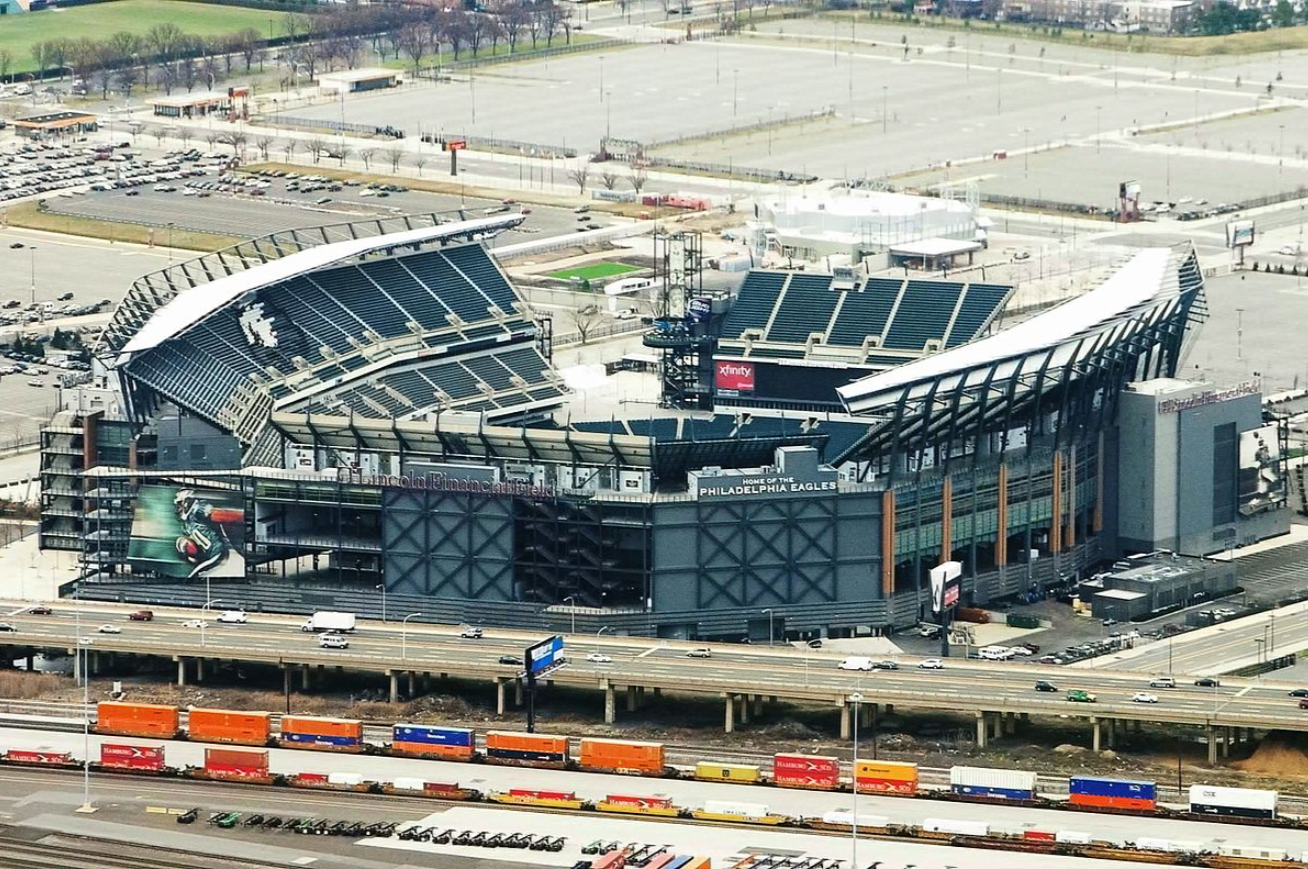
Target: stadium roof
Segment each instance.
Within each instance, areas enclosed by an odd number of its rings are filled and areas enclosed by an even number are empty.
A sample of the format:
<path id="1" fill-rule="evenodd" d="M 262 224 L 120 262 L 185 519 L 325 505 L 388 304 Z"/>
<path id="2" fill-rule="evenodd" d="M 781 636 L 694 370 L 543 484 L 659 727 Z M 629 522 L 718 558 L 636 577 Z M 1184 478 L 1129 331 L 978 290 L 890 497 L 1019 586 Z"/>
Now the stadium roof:
<path id="1" fill-rule="evenodd" d="M 122 349 L 120 354 L 129 354 L 153 348 L 245 294 L 313 270 L 376 251 L 464 236 L 470 233 L 495 232 L 520 224 L 525 218 L 522 214 L 508 214 L 431 226 L 383 235 L 336 242 L 298 251 L 240 272 L 223 276 L 203 285 L 203 292 L 183 292 L 156 311 Z"/>

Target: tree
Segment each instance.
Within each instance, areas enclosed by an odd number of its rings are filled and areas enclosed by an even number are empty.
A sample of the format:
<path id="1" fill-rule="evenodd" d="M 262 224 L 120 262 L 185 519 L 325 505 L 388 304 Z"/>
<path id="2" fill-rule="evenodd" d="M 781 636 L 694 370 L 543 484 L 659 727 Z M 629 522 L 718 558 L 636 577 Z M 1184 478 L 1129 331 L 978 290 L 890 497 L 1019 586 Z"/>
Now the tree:
<path id="1" fill-rule="evenodd" d="M 353 149 L 349 146 L 342 143 L 336 153 L 340 166 L 344 167 L 346 160 L 354 154 Z"/>
<path id="2" fill-rule="evenodd" d="M 612 171 L 606 168 L 600 175 L 601 182 L 606 190 L 613 190 L 618 180 L 618 176 Z"/>
<path id="3" fill-rule="evenodd" d="M 377 149 L 372 147 L 365 147 L 358 150 L 358 155 L 363 164 L 366 172 L 370 169 L 371 161 L 377 156 Z"/>
<path id="4" fill-rule="evenodd" d="M 627 180 L 636 195 L 639 196 L 642 190 L 646 186 L 648 179 L 648 172 L 647 168 L 641 165 L 632 164 L 630 174 Z"/>
<path id="5" fill-rule="evenodd" d="M 567 178 L 578 185 L 580 193 L 584 195 L 590 172 L 590 166 L 583 158 L 575 168 L 567 171 L 566 176 Z"/>
<path id="6" fill-rule="evenodd" d="M 7 49 L 0 49 L 0 78 L 7 78 L 14 63 L 14 57 L 11 51 Z"/>
<path id="7" fill-rule="evenodd" d="M 1279 27 L 1286 27 L 1293 26 L 1295 19 L 1295 13 L 1294 6 L 1287 0 L 1277 0 L 1271 16 L 1273 25 Z"/>
<path id="8" fill-rule="evenodd" d="M 232 130 L 220 134 L 218 142 L 231 148 L 234 156 L 239 156 L 243 153 L 247 143 L 247 135 L 243 132 Z"/>
<path id="9" fill-rule="evenodd" d="M 258 149 L 262 161 L 266 162 L 269 158 L 269 152 L 275 140 L 272 136 L 266 135 L 260 135 L 254 140 L 256 148 Z"/>
<path id="10" fill-rule="evenodd" d="M 37 42 L 32 45 L 30 49 L 31 56 L 35 62 L 38 76 L 43 75 L 49 64 L 49 44 L 46 42 Z"/>
<path id="11" fill-rule="evenodd" d="M 235 35 L 237 50 L 243 57 L 246 72 L 250 71 L 254 60 L 260 55 L 262 44 L 262 36 L 256 28 L 246 28 Z"/>
<path id="12" fill-rule="evenodd" d="M 211 131 L 205 134 L 204 139 L 206 143 L 208 151 L 211 153 L 215 151 L 216 147 L 220 140 L 220 134 Z"/>
<path id="13" fill-rule="evenodd" d="M 431 30 L 425 26 L 417 24 L 410 24 L 403 29 L 400 38 L 400 48 L 407 57 L 411 60 L 415 74 L 419 71 L 422 59 L 430 52 L 431 44 Z"/>
<path id="14" fill-rule="evenodd" d="M 282 150 L 288 163 L 292 161 L 295 153 L 299 146 L 299 143 L 294 139 L 288 139 L 282 146 Z"/>
<path id="15" fill-rule="evenodd" d="M 588 304 L 570 309 L 569 313 L 571 321 L 579 336 L 582 344 L 586 344 L 589 335 L 602 318 L 602 314 L 598 306 L 594 304 Z"/>
<path id="16" fill-rule="evenodd" d="M 428 156 L 420 151 L 412 157 L 412 163 L 418 171 L 419 176 L 421 177 L 423 173 L 423 169 L 429 161 Z"/>
<path id="17" fill-rule="evenodd" d="M 392 145 L 384 151 L 384 155 L 390 166 L 393 174 L 397 174 L 401 163 L 405 155 L 404 149 L 397 145 Z"/>

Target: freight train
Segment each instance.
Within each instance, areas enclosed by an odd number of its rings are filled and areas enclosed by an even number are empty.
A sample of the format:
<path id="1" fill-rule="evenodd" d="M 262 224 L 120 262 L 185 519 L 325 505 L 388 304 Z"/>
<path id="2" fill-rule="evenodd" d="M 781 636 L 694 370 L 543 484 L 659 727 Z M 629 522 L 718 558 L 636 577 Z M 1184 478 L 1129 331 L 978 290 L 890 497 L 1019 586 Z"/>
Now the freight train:
<path id="1" fill-rule="evenodd" d="M 1182 812 L 1159 804 L 1155 782 L 1082 776 L 1070 777 L 1067 797 L 1039 793 L 1036 772 L 960 767 L 951 768 L 949 789 L 922 786 L 917 763 L 859 759 L 845 777 L 837 757 L 776 753 L 770 771 L 756 765 L 702 761 L 689 768 L 670 766 L 662 743 L 580 738 L 574 755 L 570 736 L 487 731 L 479 751 L 477 733 L 468 728 L 410 723 L 392 724 L 390 742 L 381 746 L 365 741 L 363 721 L 284 714 L 275 730 L 271 713 L 200 709 L 189 710 L 185 729 L 177 707 L 102 701 L 97 708 L 96 734 L 186 740 L 196 742 L 387 755 L 470 763 L 475 762 L 561 770 L 568 769 L 645 777 L 680 778 L 782 788 L 848 792 L 856 788 L 860 794 L 1005 803 L 1082 811 L 1146 815 L 1293 827 L 1306 826 L 1300 818 L 1278 814 L 1276 792 L 1200 785 L 1191 788 L 1188 808 Z"/>
<path id="2" fill-rule="evenodd" d="M 268 749 L 206 748 L 203 767 L 172 767 L 166 763 L 167 746 L 102 743 L 99 760 L 90 764 L 97 772 L 178 777 L 245 784 L 384 794 L 450 801 L 479 802 L 555 811 L 639 816 L 644 819 L 690 819 L 710 823 L 797 829 L 850 835 L 856 818 L 850 811 L 830 811 L 818 817 L 791 816 L 771 811 L 766 804 L 720 799 L 706 800 L 698 807 L 677 806 L 669 796 L 612 793 L 592 802 L 571 791 L 523 789 L 487 793 L 455 783 L 396 777 L 386 781 L 369 780 L 356 773 L 270 773 Z M 874 838 L 915 840 L 968 847 L 1225 869 L 1308 869 L 1307 855 L 1291 855 L 1283 849 L 1221 840 L 1211 843 L 1141 837 L 1125 844 L 1094 839 L 1092 835 L 1064 829 L 1039 830 L 980 821 L 926 818 L 918 825 L 893 824 L 887 817 L 858 813 L 857 824 L 861 835 Z M 1192 811 L 1247 806 L 1258 812 L 1267 812 L 1262 792 L 1199 785 L 1191 789 Z M 67 752 L 12 750 L 0 753 L 0 763 L 79 770 L 83 762 Z M 1010 770 L 961 769 L 958 787 L 1013 791 Z M 1121 790 L 1117 781 L 1110 786 L 1082 785 L 1089 791 Z M 1139 799 L 1129 787 L 1125 798 Z"/>

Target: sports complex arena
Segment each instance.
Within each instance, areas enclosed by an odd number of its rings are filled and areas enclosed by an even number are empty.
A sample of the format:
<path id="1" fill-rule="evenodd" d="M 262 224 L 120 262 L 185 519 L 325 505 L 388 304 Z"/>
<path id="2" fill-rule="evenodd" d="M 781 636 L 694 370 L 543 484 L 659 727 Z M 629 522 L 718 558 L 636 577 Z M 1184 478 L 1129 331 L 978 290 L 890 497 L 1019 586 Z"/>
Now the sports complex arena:
<path id="1" fill-rule="evenodd" d="M 1203 277 L 1191 246 L 1140 250 L 1097 288 L 1045 311 L 1010 315 L 1011 288 L 972 280 L 753 270 L 734 293 L 665 292 L 667 315 L 650 321 L 642 343 L 660 360 L 657 372 L 612 374 L 657 379 L 658 402 L 583 402 L 553 362 L 553 324 L 518 292 L 483 243 L 523 219 L 505 214 L 482 218 L 427 215 L 275 233 L 144 276 L 131 288 L 97 347 L 102 383 L 71 398 L 43 433 L 41 546 L 80 553 L 84 598 L 240 606 L 253 610 L 421 613 L 426 620 L 710 638 L 845 636 L 907 626 L 932 617 L 931 568 L 951 560 L 962 565 L 961 602 L 981 604 L 1063 584 L 1124 553 L 1164 548 L 1207 554 L 1277 533 L 1288 520 L 1284 495 L 1266 483 L 1279 430 L 1263 420 L 1257 388 L 1221 388 L 1177 379 L 1188 337 L 1204 318 Z"/>

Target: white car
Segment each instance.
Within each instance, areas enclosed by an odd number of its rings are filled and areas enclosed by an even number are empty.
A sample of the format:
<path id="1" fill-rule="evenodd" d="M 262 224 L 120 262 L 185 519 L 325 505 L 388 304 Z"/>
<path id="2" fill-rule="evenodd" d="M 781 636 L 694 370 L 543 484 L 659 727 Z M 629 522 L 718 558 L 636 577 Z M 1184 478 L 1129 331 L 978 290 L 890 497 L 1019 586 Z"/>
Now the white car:
<path id="1" fill-rule="evenodd" d="M 184 628 L 189 628 L 193 629 L 207 627 L 206 622 L 200 619 L 191 619 L 184 622 L 180 625 Z"/>
<path id="2" fill-rule="evenodd" d="M 78 641 L 80 645 L 90 645 L 93 641 L 91 637 L 80 637 Z"/>
<path id="3" fill-rule="evenodd" d="M 852 656 L 844 659 L 838 665 L 838 669 L 844 670 L 861 671 L 870 671 L 874 669 L 873 661 L 867 657 Z"/>
<path id="4" fill-rule="evenodd" d="M 111 624 L 103 624 L 98 627 L 97 632 L 104 634 L 121 634 L 121 627 Z"/>
<path id="5" fill-rule="evenodd" d="M 918 664 L 918 669 L 936 670 L 940 670 L 944 669 L 944 664 L 942 660 L 938 658 L 930 658 L 922 661 Z"/>
<path id="6" fill-rule="evenodd" d="M 699 658 L 703 659 L 712 658 L 711 649 L 702 647 L 690 650 L 686 653 L 686 657 L 693 658 Z"/>
<path id="7" fill-rule="evenodd" d="M 319 648 L 340 649 L 347 649 L 349 645 L 348 639 L 342 634 L 326 633 L 320 635 L 318 639 Z"/>
<path id="8" fill-rule="evenodd" d="M 469 626 L 465 626 L 459 634 L 460 638 L 467 639 L 482 639 L 484 635 L 483 630 L 479 627 Z"/>
<path id="9" fill-rule="evenodd" d="M 586 661 L 597 664 L 605 664 L 612 663 L 613 659 L 609 656 L 598 652 L 592 652 L 586 656 Z"/>
<path id="10" fill-rule="evenodd" d="M 216 617 L 216 621 L 220 623 L 229 624 L 243 624 L 247 622 L 248 618 L 245 612 L 239 611 L 225 611 Z"/>
<path id="11" fill-rule="evenodd" d="M 1144 692 L 1136 692 L 1132 697 L 1133 702 L 1140 703 L 1154 704 L 1159 702 L 1159 697 L 1155 694 Z"/>

